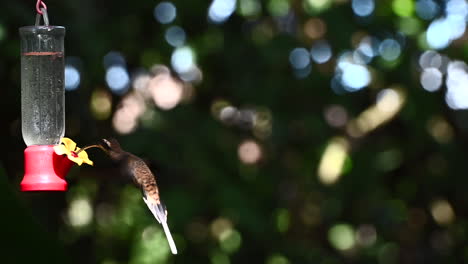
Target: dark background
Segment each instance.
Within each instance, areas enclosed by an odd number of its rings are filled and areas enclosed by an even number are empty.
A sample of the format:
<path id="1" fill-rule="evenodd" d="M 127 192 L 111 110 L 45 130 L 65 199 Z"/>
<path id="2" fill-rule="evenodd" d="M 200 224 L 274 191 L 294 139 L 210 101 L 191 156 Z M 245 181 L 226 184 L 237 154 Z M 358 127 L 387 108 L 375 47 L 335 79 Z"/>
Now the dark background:
<path id="1" fill-rule="evenodd" d="M 156 174 L 162 197 L 168 207 L 170 227 L 179 249 L 179 256 L 170 255 L 162 230 L 145 206 L 139 193 L 99 149 L 87 151 L 95 166 L 75 166 L 67 177 L 70 189 L 63 193 L 21 193 L 18 188 L 23 175 L 23 151 L 25 147 L 21 134 L 19 27 L 35 23 L 35 1 L 11 1 L 0 3 L 0 125 L 0 213 L 0 263 L 211 263 L 215 264 L 246 263 L 284 264 L 291 263 L 460 263 L 468 262 L 467 162 L 467 111 L 450 109 L 445 100 L 446 86 L 431 94 L 421 87 L 419 58 L 428 46 L 420 44 L 420 38 L 431 21 L 421 19 L 414 11 L 408 16 L 420 25 L 414 34 L 401 33 L 403 17 L 395 12 L 394 1 L 378 1 L 371 17 L 359 18 L 353 12 L 350 1 L 328 1 L 322 9 L 306 10 L 302 1 L 289 1 L 290 9 L 278 15 L 271 6 L 274 1 L 260 1 L 260 13 L 244 15 L 238 9 L 223 23 L 214 23 L 207 18 L 210 1 L 173 1 L 178 11 L 175 20 L 168 24 L 160 24 L 152 14 L 158 1 L 47 1 L 51 23 L 67 27 L 66 45 L 67 63 L 79 69 L 81 82 L 76 90 L 66 92 L 66 135 L 82 146 L 110 136 L 118 138 L 125 149 L 145 159 Z M 183 99 L 176 107 L 167 110 L 147 98 L 142 100 L 131 83 L 124 93 L 116 93 L 106 85 L 106 69 L 102 59 L 111 51 L 119 52 L 125 59 L 125 66 L 134 81 L 141 71 L 153 79 L 170 69 L 174 48 L 165 41 L 164 33 L 173 24 L 185 29 L 186 43 L 196 53 L 196 64 L 202 74 L 201 80 L 182 81 L 173 70 L 170 79 L 183 89 Z M 366 88 L 352 93 L 330 88 L 339 54 L 355 48 L 361 37 L 368 35 L 381 39 L 394 36 L 401 42 L 401 55 L 389 62 L 377 57 L 369 63 L 373 80 Z M 401 110 L 388 121 L 358 137 L 350 129 L 362 113 L 374 105 L 379 92 L 389 87 L 405 97 Z M 326 39 L 334 51 L 331 60 L 321 65 L 313 63 L 309 74 L 303 77 L 290 64 L 290 52 L 299 46 L 308 49 L 319 39 Z M 332 159 L 331 168 L 338 168 L 339 179 L 327 185 L 320 179 L 319 166 L 331 144 L 346 152 L 345 159 Z M 126 107 L 124 98 L 138 98 L 136 105 L 145 108 L 135 115 L 132 129 L 123 132 L 118 129 L 117 112 Z M 439 53 L 453 60 L 466 60 L 468 47 L 464 36 Z M 303 28 L 310 19 L 320 19 L 327 27 L 326 33 L 314 39 Z M 101 99 L 111 105 L 110 109 L 92 106 L 97 97 Z M 340 109 L 338 117 L 326 118 L 331 106 Z M 242 159 L 250 154 L 254 156 L 253 164 Z M 344 117 L 343 125 L 334 125 L 333 121 Z M 247 154 L 238 150 L 247 141 Z M 437 1 L 442 11 L 446 1 Z M 255 160 L 255 150 L 262 152 Z"/>

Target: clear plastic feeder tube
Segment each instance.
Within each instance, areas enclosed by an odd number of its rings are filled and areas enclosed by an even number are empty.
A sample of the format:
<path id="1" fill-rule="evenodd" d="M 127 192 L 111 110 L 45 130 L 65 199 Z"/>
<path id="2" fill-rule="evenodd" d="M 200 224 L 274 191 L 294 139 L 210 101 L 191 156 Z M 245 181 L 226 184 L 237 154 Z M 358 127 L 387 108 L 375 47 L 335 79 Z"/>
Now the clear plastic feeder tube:
<path id="1" fill-rule="evenodd" d="M 21 40 L 21 97 L 22 119 L 22 136 L 27 146 L 34 145 L 49 145 L 58 144 L 65 131 L 64 65 L 64 44 L 65 28 L 60 26 L 26 26 L 19 29 Z"/>

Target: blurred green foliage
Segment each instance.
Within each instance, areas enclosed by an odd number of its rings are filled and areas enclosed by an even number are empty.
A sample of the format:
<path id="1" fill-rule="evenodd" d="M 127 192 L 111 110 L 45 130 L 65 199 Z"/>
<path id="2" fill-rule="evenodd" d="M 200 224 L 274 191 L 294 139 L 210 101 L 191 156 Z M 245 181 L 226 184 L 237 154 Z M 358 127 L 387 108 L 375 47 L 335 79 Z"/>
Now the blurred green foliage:
<path id="1" fill-rule="evenodd" d="M 236 11 L 221 24 L 207 18 L 210 1 L 172 1 L 177 10 L 176 19 L 168 24 L 158 23 L 153 14 L 157 1 L 47 1 L 51 23 L 67 27 L 66 58 L 77 58 L 81 82 L 76 90 L 66 92 L 67 135 L 83 146 L 104 137 L 117 136 L 125 149 L 144 158 L 156 173 L 161 195 L 168 208 L 168 220 L 180 253 L 176 256 L 171 255 L 163 232 L 142 201 L 140 191 L 98 150 L 87 151 L 96 166 L 74 168 L 67 177 L 71 189 L 66 193 L 19 193 L 19 183 L 23 175 L 23 150 L 25 147 L 21 137 L 19 28 L 34 22 L 34 1 L 3 1 L 0 10 L 1 147 L 0 165 L 1 235 L 4 242 L 0 263 L 99 263 L 100 264 L 140 263 L 244 263 L 287 264 L 292 263 L 467 263 L 468 198 L 464 187 L 467 182 L 465 161 L 468 146 L 468 116 L 466 110 L 452 110 L 445 101 L 446 88 L 430 93 L 421 87 L 420 56 L 428 47 L 426 31 L 431 21 L 415 15 L 419 0 L 375 1 L 375 12 L 365 19 L 353 13 L 352 0 L 235 0 Z M 126 107 L 125 98 L 136 99 L 134 82 L 125 94 L 113 94 L 106 83 L 106 68 L 102 60 L 111 51 L 122 53 L 133 81 L 133 72 L 150 72 L 150 79 L 158 76 L 153 70 L 171 68 L 171 57 L 176 49 L 166 42 L 166 30 L 172 25 L 179 25 L 186 33 L 186 51 L 192 52 L 201 74 L 196 81 L 181 81 L 173 70 L 171 80 L 183 86 L 183 99 L 170 110 L 151 98 L 137 101 L 136 108 L 142 107 L 133 128 L 123 133 L 115 120 L 118 110 Z M 401 52 L 394 60 L 377 57 L 366 66 L 372 79 L 365 89 L 350 93 L 332 84 L 341 53 L 354 50 L 365 36 L 397 39 Z M 291 64 L 291 50 L 304 47 L 308 51 L 320 38 L 329 42 L 333 55 L 326 64 L 311 62 L 310 72 L 294 70 Z M 468 58 L 466 35 L 453 41 L 449 47 L 438 51 L 447 58 L 464 61 Z M 396 103 L 402 104 L 385 122 L 371 123 L 389 113 L 379 109 L 388 101 L 392 110 Z M 376 97 L 384 97 L 386 90 L 388 100 L 378 106 Z M 442 9 L 448 1 L 435 1 Z"/>

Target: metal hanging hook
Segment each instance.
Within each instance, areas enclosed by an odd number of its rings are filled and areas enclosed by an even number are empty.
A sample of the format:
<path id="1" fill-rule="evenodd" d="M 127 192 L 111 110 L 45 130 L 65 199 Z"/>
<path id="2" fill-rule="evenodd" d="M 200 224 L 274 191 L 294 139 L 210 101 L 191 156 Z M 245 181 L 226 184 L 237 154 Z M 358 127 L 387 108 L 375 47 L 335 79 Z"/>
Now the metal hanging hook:
<path id="1" fill-rule="evenodd" d="M 49 26 L 49 20 L 47 12 L 47 7 L 45 3 L 43 1 L 39 0 L 36 3 L 36 9 L 37 13 L 36 18 L 35 25 L 38 26 L 40 25 L 41 16 L 42 16 L 44 23 L 45 26 Z"/>
<path id="2" fill-rule="evenodd" d="M 41 15 L 42 17 L 44 22 L 44 26 L 49 26 L 49 20 L 48 16 L 47 11 L 45 8 L 41 8 L 42 15 L 38 13 L 36 16 L 35 26 L 39 26 L 40 25 Z"/>
<path id="3" fill-rule="evenodd" d="M 39 0 L 38 0 L 36 4 L 36 10 L 38 14 L 43 15 L 43 11 L 42 9 L 47 9 L 47 7 L 45 3 L 43 1 Z M 41 7 L 42 5 L 42 8 Z"/>

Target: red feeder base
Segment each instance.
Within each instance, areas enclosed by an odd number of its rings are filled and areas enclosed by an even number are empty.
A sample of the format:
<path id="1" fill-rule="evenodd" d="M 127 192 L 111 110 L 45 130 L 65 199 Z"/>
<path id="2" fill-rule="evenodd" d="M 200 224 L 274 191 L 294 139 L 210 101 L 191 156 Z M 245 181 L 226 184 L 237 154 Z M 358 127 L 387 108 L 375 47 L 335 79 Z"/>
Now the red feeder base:
<path id="1" fill-rule="evenodd" d="M 22 191 L 67 191 L 67 183 L 64 179 L 66 175 L 74 163 L 65 156 L 58 155 L 54 152 L 53 145 L 34 145 L 26 148 L 24 152 L 25 158 L 25 173 L 22 181 L 20 185 Z"/>

